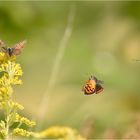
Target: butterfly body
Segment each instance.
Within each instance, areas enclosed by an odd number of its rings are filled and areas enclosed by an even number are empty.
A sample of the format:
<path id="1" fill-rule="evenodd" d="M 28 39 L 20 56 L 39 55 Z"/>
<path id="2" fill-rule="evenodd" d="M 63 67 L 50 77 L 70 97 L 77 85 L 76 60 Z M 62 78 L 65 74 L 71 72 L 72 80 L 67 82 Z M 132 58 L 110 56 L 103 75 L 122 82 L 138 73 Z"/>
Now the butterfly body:
<path id="1" fill-rule="evenodd" d="M 97 94 L 101 92 L 102 90 L 103 92 L 103 87 L 100 85 L 104 82 L 102 81 L 97 79 L 97 78 L 93 76 L 92 75 L 90 79 L 89 77 L 89 79 L 86 83 L 82 90 L 83 90 L 85 95 Z"/>
<path id="2" fill-rule="evenodd" d="M 11 56 L 15 56 L 20 54 L 23 48 L 25 47 L 26 41 L 22 41 L 16 44 L 11 48 L 10 47 L 6 47 L 6 46 L 0 39 L 1 44 L 0 42 L 0 46 L 3 46 L 1 48 L 2 52 L 3 52 L 7 55 L 11 57 Z"/>
<path id="3" fill-rule="evenodd" d="M 12 56 L 13 52 L 13 48 L 7 48 L 7 53 L 8 51 L 9 56 Z"/>

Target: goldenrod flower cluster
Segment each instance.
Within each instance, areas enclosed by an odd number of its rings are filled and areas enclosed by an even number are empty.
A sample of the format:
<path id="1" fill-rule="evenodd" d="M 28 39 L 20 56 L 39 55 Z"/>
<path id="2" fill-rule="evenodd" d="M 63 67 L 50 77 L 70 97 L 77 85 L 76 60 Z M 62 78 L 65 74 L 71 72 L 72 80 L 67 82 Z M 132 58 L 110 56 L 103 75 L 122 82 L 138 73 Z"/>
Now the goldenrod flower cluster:
<path id="1" fill-rule="evenodd" d="M 51 139 L 64 140 L 86 140 L 85 138 L 78 134 L 76 130 L 68 127 L 58 126 L 54 126 L 52 127 L 51 127 L 39 133 L 34 133 L 34 137 L 39 138 L 47 138 Z"/>
<path id="2" fill-rule="evenodd" d="M 6 63 L 1 64 L 0 68 L 0 72 L 3 72 L 4 74 L 0 81 L 0 84 L 4 85 L 2 86 L 9 85 L 15 85 L 20 84 L 22 83 L 20 79 L 19 81 L 19 76 L 22 76 L 22 70 L 19 64 L 14 63 L 16 62 L 7 61 Z"/>
<path id="3" fill-rule="evenodd" d="M 16 57 L 17 56 L 12 56 L 10 57 L 5 54 L 6 53 L 0 52 L 0 108 L 3 112 L 5 116 L 5 118 L 4 120 L 0 120 L 0 138 L 3 139 L 9 139 L 12 135 L 31 136 L 32 134 L 32 132 L 25 130 L 21 128 L 22 124 L 26 124 L 29 127 L 31 127 L 35 125 L 35 122 L 31 121 L 28 119 L 19 115 L 18 112 L 18 110 L 23 110 L 24 108 L 23 106 L 18 103 L 13 101 L 12 99 L 13 91 L 13 86 L 22 84 L 22 82 L 20 79 L 23 73 L 20 64 L 15 63 Z M 17 123 L 17 125 L 13 125 L 16 123 Z"/>
<path id="4" fill-rule="evenodd" d="M 19 115 L 20 114 L 16 114 L 15 121 L 16 122 L 21 122 L 27 125 L 28 126 L 32 127 L 37 124 L 33 121 L 31 121 L 28 119 Z"/>
<path id="5" fill-rule="evenodd" d="M 27 136 L 27 137 L 32 136 L 33 132 L 24 130 L 24 129 L 17 128 L 13 130 L 13 133 L 14 135 Z"/>
<path id="6" fill-rule="evenodd" d="M 16 102 L 11 102 L 11 106 L 14 108 L 16 108 L 20 110 L 23 110 L 25 108 L 23 106 Z"/>

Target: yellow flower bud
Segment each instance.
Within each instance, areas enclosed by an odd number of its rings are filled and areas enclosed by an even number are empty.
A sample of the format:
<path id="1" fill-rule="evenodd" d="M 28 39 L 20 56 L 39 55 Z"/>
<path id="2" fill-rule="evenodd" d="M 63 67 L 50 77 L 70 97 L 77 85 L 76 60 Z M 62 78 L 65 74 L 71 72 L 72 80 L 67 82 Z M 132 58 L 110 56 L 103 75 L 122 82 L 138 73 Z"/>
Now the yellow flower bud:
<path id="1" fill-rule="evenodd" d="M 18 128 L 15 128 L 13 131 L 14 136 L 15 135 L 26 136 L 27 137 L 32 136 L 33 132 L 22 129 Z"/>
<path id="2" fill-rule="evenodd" d="M 33 121 L 30 121 L 30 120 L 24 117 L 22 117 L 18 114 L 16 114 L 15 122 L 20 122 L 25 124 L 30 127 L 34 127 L 33 126 L 37 124 Z"/>

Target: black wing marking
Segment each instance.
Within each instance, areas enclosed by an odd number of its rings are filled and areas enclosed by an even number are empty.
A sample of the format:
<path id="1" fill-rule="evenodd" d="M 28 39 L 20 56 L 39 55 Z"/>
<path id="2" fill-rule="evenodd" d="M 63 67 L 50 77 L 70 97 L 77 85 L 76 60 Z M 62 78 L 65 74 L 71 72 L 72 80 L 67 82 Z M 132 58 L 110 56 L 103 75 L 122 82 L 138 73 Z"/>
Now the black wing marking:
<path id="1" fill-rule="evenodd" d="M 96 94 L 97 94 L 103 91 L 103 87 L 99 84 L 96 84 L 96 87 L 95 91 L 96 89 Z"/>
<path id="2" fill-rule="evenodd" d="M 104 82 L 100 80 L 99 80 L 94 76 L 93 78 L 97 84 L 103 84 Z"/>

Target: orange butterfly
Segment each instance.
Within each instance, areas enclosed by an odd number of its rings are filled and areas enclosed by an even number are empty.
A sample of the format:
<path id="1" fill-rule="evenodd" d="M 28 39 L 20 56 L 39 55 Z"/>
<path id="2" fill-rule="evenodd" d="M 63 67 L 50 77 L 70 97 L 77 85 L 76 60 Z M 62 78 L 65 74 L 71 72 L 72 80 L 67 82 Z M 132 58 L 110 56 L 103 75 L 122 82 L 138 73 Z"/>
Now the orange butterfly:
<path id="1" fill-rule="evenodd" d="M 26 42 L 26 40 L 20 42 L 16 44 L 11 48 L 10 47 L 6 47 L 5 43 L 0 40 L 0 42 L 1 50 L 9 56 L 11 57 L 11 56 L 15 55 L 15 56 L 20 54 L 22 50 L 25 46 Z"/>
<path id="2" fill-rule="evenodd" d="M 95 93 L 96 94 L 97 94 L 103 91 L 103 87 L 100 85 L 104 82 L 100 80 L 98 80 L 95 76 L 91 76 L 87 82 L 86 83 L 82 90 L 83 91 L 85 95 L 90 95 Z"/>

